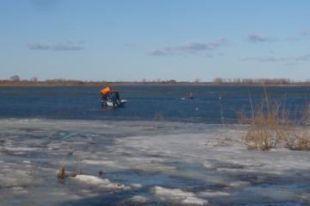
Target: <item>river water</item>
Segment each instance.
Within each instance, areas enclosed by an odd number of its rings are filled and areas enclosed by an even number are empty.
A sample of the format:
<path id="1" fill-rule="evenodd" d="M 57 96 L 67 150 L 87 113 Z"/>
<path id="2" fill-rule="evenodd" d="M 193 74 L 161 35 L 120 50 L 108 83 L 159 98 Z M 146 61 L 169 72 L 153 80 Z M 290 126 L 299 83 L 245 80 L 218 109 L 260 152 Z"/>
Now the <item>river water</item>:
<path id="1" fill-rule="evenodd" d="M 266 92 L 270 98 L 269 105 L 277 104 L 286 110 L 291 118 L 298 119 L 303 113 L 310 100 L 310 88 L 306 87 L 278 87 L 268 88 L 265 90 L 261 87 L 238 87 L 184 86 L 121 86 L 113 88 L 120 92 L 121 98 L 128 99 L 127 107 L 115 110 L 101 110 L 100 105 L 99 88 L 91 87 L 73 87 L 41 88 L 0 88 L 0 118 L 36 118 L 102 120 L 106 119 L 111 120 L 155 120 L 161 119 L 172 121 L 214 123 L 233 123 L 237 121 L 237 114 L 241 112 L 248 115 L 262 105 L 265 99 Z M 190 92 L 195 96 L 194 100 L 184 99 Z"/>

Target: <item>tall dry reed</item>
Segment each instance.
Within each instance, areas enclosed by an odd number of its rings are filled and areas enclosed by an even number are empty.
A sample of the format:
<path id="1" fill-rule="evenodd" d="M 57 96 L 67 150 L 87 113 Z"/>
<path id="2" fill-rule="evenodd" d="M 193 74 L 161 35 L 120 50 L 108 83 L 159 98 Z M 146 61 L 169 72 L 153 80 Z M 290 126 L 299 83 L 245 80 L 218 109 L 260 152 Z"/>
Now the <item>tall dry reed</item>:
<path id="1" fill-rule="evenodd" d="M 243 114 L 239 114 L 239 120 L 241 123 L 245 123 L 249 124 L 249 126 L 244 137 L 243 136 L 243 141 L 248 148 L 248 149 L 252 149 L 263 150 L 263 151 L 273 149 L 271 148 L 284 147 L 296 150 L 310 150 L 310 138 L 309 129 L 306 125 L 301 126 L 289 120 L 289 114 L 288 110 L 283 106 L 281 110 L 281 105 L 272 101 L 267 92 L 266 88 L 264 86 L 264 98 L 261 104 L 254 111 L 253 101 L 249 95 L 251 110 L 251 116 L 249 117 Z M 308 115 L 304 118 L 305 125 L 308 122 L 310 109 L 309 110 L 309 106 L 304 114 Z"/>

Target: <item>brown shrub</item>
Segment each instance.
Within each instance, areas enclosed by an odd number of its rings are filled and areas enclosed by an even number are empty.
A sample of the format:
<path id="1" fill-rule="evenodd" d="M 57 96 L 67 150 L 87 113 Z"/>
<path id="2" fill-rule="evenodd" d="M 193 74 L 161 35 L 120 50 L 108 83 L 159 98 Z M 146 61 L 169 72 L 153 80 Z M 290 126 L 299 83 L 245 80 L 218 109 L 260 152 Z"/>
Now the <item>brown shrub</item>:
<path id="1" fill-rule="evenodd" d="M 269 149 L 277 147 L 278 144 L 286 140 L 290 134 L 290 130 L 286 127 L 285 126 L 280 124 L 279 116 L 274 113 L 266 114 L 260 113 L 256 115 L 253 118 L 244 138 L 244 142 L 247 146 L 250 149 L 269 150 Z"/>
<path id="2" fill-rule="evenodd" d="M 288 117 L 288 113 L 285 109 L 279 110 L 280 106 L 279 104 L 271 104 L 269 99 L 267 93 L 265 93 L 265 98 L 261 106 L 255 111 L 252 110 L 252 114 L 251 118 L 247 118 L 245 115 L 239 114 L 239 122 L 244 123 L 250 124 L 248 130 L 247 129 L 246 134 L 243 138 L 243 141 L 248 148 L 249 149 L 268 150 L 281 146 L 296 150 L 310 150 L 310 137 L 309 132 L 306 127 L 297 129 L 297 125 L 295 125 L 290 121 Z M 309 115 L 309 107 L 305 113 L 305 114 Z M 250 106 L 253 108 L 253 105 Z"/>
<path id="3" fill-rule="evenodd" d="M 296 131 L 293 138 L 289 139 L 288 139 L 287 143 L 287 147 L 290 149 L 295 150 L 299 150 L 310 151 L 310 135 L 309 131 Z"/>

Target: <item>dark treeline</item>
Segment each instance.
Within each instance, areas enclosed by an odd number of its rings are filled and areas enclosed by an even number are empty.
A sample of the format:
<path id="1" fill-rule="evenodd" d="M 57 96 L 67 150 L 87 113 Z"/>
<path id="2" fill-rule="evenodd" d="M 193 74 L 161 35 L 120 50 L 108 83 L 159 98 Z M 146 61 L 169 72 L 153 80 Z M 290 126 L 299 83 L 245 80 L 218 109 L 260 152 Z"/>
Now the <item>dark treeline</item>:
<path id="1" fill-rule="evenodd" d="M 16 81 L 8 80 L 0 80 L 0 86 L 17 86 L 15 87 L 22 86 L 20 87 L 26 86 L 24 87 L 31 86 L 38 87 L 43 86 L 41 87 L 64 86 L 99 86 L 105 84 L 107 84 L 107 82 L 103 81 L 102 82 L 96 81 L 88 81 L 72 80 L 56 79 L 53 79 L 49 80 L 42 81 L 20 80 Z"/>
<path id="2" fill-rule="evenodd" d="M 281 85 L 290 84 L 307 83 L 310 83 L 310 81 L 305 81 L 299 82 L 293 81 L 289 79 L 278 78 L 270 79 L 248 79 L 250 78 L 242 79 L 241 78 L 231 79 L 215 78 L 213 81 L 214 83 L 219 84 L 231 83 L 236 84 L 273 84 L 277 84 Z"/>
<path id="3" fill-rule="evenodd" d="M 140 81 L 116 81 L 112 82 L 104 81 L 84 81 L 80 80 L 60 79 L 50 79 L 42 81 L 38 80 L 38 78 L 34 77 L 28 80 L 22 79 L 17 75 L 15 75 L 8 78 L 10 79 L 0 80 L 0 86 L 26 86 L 42 87 L 65 86 L 100 86 L 108 84 L 119 85 L 199 85 L 222 86 L 276 86 L 310 86 L 310 80 L 306 81 L 293 81 L 289 79 L 248 79 L 250 78 L 244 79 L 239 78 L 235 79 L 230 79 L 216 78 L 212 81 L 208 82 L 203 82 L 198 79 L 190 82 L 182 81 L 177 81 L 172 79 L 168 80 L 163 80 L 159 79 L 155 80 L 148 80 L 144 79 Z"/>

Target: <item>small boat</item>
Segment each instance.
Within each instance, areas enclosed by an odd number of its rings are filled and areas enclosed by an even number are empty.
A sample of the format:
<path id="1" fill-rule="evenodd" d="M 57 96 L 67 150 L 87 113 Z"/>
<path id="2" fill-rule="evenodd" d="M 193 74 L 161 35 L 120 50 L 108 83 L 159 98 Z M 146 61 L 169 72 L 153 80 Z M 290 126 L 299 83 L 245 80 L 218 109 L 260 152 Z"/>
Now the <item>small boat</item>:
<path id="1" fill-rule="evenodd" d="M 123 99 L 118 102 L 114 102 L 110 100 L 105 101 L 101 101 L 102 105 L 102 107 L 111 107 L 115 108 L 120 107 L 124 107 L 127 102 L 127 100 Z"/>
<path id="2" fill-rule="evenodd" d="M 194 98 L 193 94 L 192 93 L 191 91 L 190 93 L 189 93 L 184 97 L 181 98 L 181 100 L 193 100 Z"/>
<path id="3" fill-rule="evenodd" d="M 113 91 L 109 89 L 109 91 L 105 93 L 101 92 L 102 93 L 101 102 L 101 106 L 102 108 L 107 107 L 114 107 L 112 108 L 124 107 L 127 102 L 128 101 L 124 99 L 120 99 L 120 96 L 118 91 Z"/>

